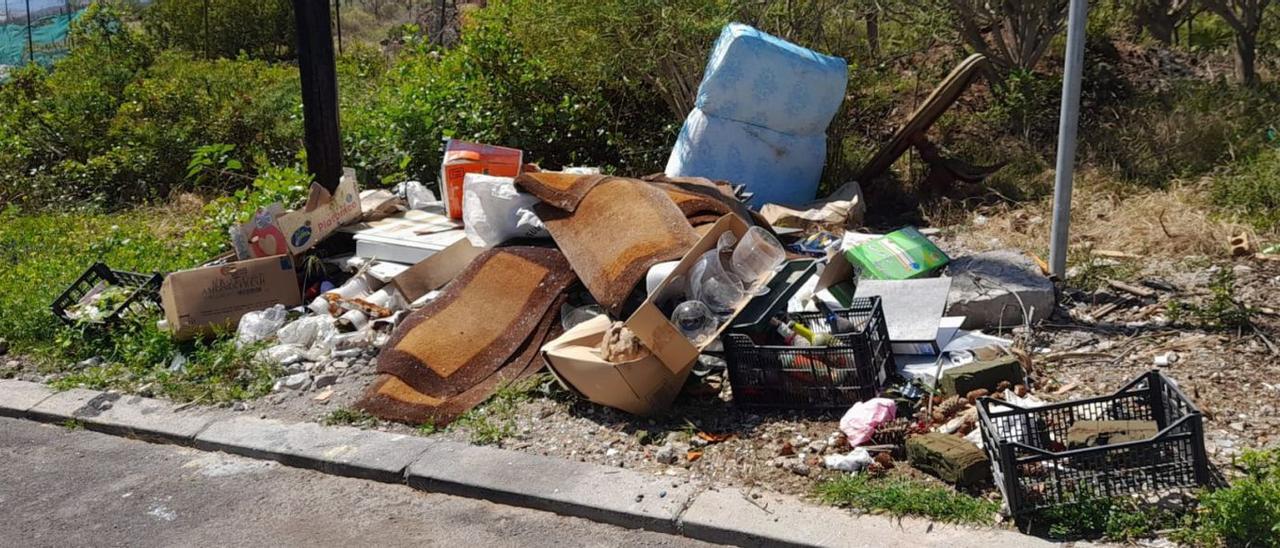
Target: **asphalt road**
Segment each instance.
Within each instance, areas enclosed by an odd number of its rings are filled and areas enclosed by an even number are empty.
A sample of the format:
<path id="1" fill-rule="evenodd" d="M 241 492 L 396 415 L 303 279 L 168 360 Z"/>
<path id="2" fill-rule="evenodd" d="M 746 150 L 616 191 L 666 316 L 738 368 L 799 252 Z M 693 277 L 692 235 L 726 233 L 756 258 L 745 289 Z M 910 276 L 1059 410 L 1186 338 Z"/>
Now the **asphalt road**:
<path id="1" fill-rule="evenodd" d="M 309 546 L 557 546 L 709 546 L 689 539 L 627 529 L 542 512 L 417 491 L 407 487 L 340 477 L 224 454 L 148 443 L 28 421 L 0 418 L 0 546 Z"/>

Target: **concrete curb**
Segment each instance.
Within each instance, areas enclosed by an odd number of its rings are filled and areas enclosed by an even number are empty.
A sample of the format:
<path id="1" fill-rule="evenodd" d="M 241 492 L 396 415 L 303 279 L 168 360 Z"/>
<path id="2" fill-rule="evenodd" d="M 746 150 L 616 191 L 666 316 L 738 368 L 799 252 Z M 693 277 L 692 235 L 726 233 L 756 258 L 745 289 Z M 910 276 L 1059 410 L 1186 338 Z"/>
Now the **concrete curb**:
<path id="1" fill-rule="evenodd" d="M 1011 531 L 947 526 L 920 519 L 856 516 L 844 510 L 809 504 L 797 498 L 771 494 L 755 498 L 735 489 L 697 491 L 693 486 L 625 469 L 581 463 L 511 451 L 347 427 L 327 427 L 312 423 L 287 423 L 210 410 L 177 410 L 173 404 L 160 400 L 80 389 L 56 392 L 36 382 L 0 380 L 0 415 L 54 423 L 73 419 L 94 431 L 232 453 L 337 475 L 408 485 L 416 489 L 553 512 L 626 527 L 680 535 L 709 542 L 754 546 L 908 546 L 987 547 L 1005 542 L 1018 546 L 1054 546 L 1046 541 Z"/>

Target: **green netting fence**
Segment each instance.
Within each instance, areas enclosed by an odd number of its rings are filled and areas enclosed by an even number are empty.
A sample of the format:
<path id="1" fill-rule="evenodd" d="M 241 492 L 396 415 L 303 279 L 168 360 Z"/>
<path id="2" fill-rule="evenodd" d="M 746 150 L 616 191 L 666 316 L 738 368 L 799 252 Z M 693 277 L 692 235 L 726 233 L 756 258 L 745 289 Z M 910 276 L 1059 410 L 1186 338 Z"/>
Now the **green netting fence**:
<path id="1" fill-rule="evenodd" d="M 69 34 L 70 24 L 84 9 L 77 3 L 67 2 L 37 10 L 33 2 L 31 17 L 27 16 L 24 2 L 9 0 L 8 12 L 0 12 L 0 68 L 0 80 L 9 67 L 22 65 L 32 61 L 47 66 L 66 54 L 70 47 Z"/>

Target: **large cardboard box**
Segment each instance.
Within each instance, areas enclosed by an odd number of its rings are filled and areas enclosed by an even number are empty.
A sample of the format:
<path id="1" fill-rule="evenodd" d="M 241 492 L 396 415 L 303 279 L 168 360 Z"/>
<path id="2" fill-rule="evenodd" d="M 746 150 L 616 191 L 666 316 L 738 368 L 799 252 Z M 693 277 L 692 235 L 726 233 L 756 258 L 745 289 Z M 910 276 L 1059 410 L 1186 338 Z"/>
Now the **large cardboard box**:
<path id="1" fill-rule="evenodd" d="M 593 402 L 639 415 L 649 414 L 669 406 L 679 393 L 685 378 L 671 372 L 653 353 L 625 363 L 609 363 L 602 358 L 599 347 L 611 320 L 605 316 L 599 316 L 572 328 L 560 337 L 544 345 L 542 350 L 551 365 L 552 372 L 564 386 Z"/>
<path id="2" fill-rule="evenodd" d="M 732 231 L 740 240 L 749 227 L 741 218 L 731 214 L 723 217 L 693 246 L 667 277 L 625 323 L 653 354 L 627 363 L 609 363 L 601 358 L 598 348 L 609 321 L 604 317 L 577 326 L 543 347 L 543 352 L 554 373 L 569 387 L 593 402 L 640 415 L 645 415 L 666 409 L 675 399 L 688 376 L 699 354 L 717 339 L 750 300 L 749 295 L 734 308 L 734 312 L 705 343 L 696 346 L 684 337 L 656 304 L 667 299 L 668 294 L 682 289 L 672 286 L 674 280 L 683 278 L 705 252 L 715 247 L 721 234 Z"/>
<path id="3" fill-rule="evenodd" d="M 176 272 L 166 277 L 161 288 L 162 305 L 168 327 L 178 339 L 186 339 L 210 333 L 219 328 L 234 329 L 244 313 L 264 309 L 280 303 L 288 307 L 301 305 L 301 297 L 292 258 L 286 254 Z"/>

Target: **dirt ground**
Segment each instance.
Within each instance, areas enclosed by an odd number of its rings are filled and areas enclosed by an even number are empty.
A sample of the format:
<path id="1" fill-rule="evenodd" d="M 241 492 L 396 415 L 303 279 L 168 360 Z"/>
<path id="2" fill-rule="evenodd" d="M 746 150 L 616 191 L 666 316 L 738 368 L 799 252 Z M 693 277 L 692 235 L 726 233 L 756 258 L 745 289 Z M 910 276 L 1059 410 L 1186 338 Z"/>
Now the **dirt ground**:
<path id="1" fill-rule="evenodd" d="M 1092 256 L 1072 273 L 1072 282 L 1097 285 L 1087 288 L 1063 284 L 1061 304 L 1049 320 L 1033 327 L 1029 334 L 1039 385 L 1036 396 L 1052 401 L 1108 394 L 1155 366 L 1157 356 L 1176 357 L 1170 364 L 1158 367 L 1206 412 L 1206 445 L 1213 463 L 1229 475 L 1231 462 L 1243 449 L 1273 446 L 1280 440 L 1280 347 L 1280 262 L 1250 258 L 1231 259 L 1202 240 L 1179 247 L 1194 254 L 1180 257 L 1161 241 L 1137 237 L 1153 244 L 1117 254 L 1097 250 L 1107 242 L 1094 227 L 1104 220 L 1094 219 L 1082 229 L 1087 244 L 1078 252 Z M 461 424 L 430 435 L 474 442 L 482 426 L 507 426 L 496 445 L 503 448 L 666 475 L 677 481 L 760 489 L 811 497 L 816 483 L 843 473 L 823 468 L 821 456 L 845 452 L 837 438 L 840 412 L 820 413 L 746 409 L 734 406 L 723 371 L 693 379 L 670 412 L 654 418 L 639 418 L 573 398 L 550 380 L 500 413 L 495 410 L 483 424 Z M 374 376 L 376 352 L 370 351 L 328 366 L 321 373 L 333 375 L 331 386 L 298 390 L 283 388 L 260 400 L 236 404 L 234 409 L 268 418 L 320 421 L 355 401 Z M 967 224 L 945 228 L 935 240 L 953 257 L 992 248 L 1026 249 L 1043 220 L 1039 211 L 1016 210 L 977 214 Z M 1215 281 L 1230 272 L 1235 303 L 1251 308 L 1252 329 L 1225 331 L 1171 323 L 1170 303 L 1203 304 L 1213 302 Z M 1143 296 L 1106 286 L 1106 277 L 1122 278 L 1151 294 Z M 380 422 L 369 427 L 399 432 L 426 434 L 408 425 Z M 18 376 L 41 380 L 30 372 Z M 993 488 L 984 495 L 999 498 Z"/>

